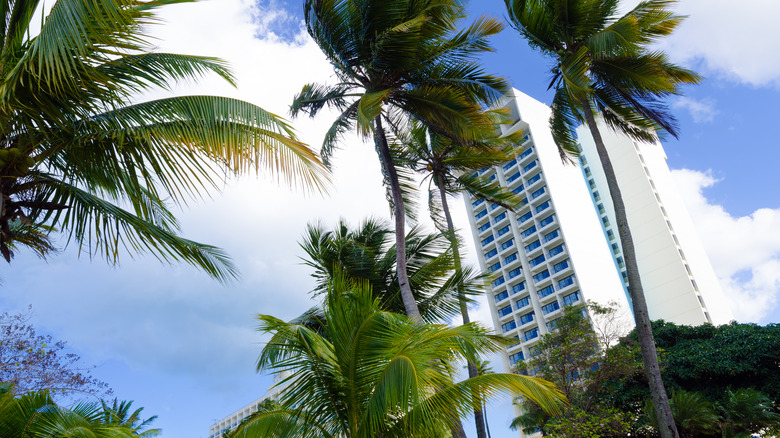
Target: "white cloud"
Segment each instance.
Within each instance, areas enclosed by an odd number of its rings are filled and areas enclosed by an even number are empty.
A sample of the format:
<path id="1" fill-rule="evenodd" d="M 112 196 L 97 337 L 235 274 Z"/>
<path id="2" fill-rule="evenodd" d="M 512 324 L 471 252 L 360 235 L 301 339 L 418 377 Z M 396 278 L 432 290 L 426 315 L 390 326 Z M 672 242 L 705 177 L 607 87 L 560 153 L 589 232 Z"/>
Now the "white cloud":
<path id="1" fill-rule="evenodd" d="M 708 98 L 698 100 L 687 97 L 678 97 L 673 101 L 672 106 L 675 108 L 681 108 L 686 110 L 689 112 L 695 123 L 704 123 L 713 121 L 715 116 L 720 112 L 715 107 L 716 103 L 714 99 Z"/>
<path id="2" fill-rule="evenodd" d="M 718 182 L 711 174 L 685 169 L 672 171 L 681 195 L 700 234 L 701 238 L 726 295 L 731 302 L 735 317 L 740 321 L 761 322 L 775 309 L 780 298 L 780 208 L 774 209 L 765 208 L 757 210 L 749 216 L 733 217 L 722 206 L 711 203 L 702 192 Z"/>
<path id="3" fill-rule="evenodd" d="M 780 38 L 780 28 L 776 23 L 776 18 L 780 13 L 780 3 L 775 0 L 743 0 L 737 5 L 733 0 L 685 0 L 677 3 L 674 8 L 675 12 L 688 17 L 671 36 L 661 41 L 661 48 L 669 54 L 673 61 L 691 66 L 708 76 L 722 77 L 736 82 L 753 86 L 780 86 L 780 57 L 775 56 L 776 51 L 775 44 Z M 621 10 L 626 11 L 638 4 L 639 0 L 624 0 Z"/>

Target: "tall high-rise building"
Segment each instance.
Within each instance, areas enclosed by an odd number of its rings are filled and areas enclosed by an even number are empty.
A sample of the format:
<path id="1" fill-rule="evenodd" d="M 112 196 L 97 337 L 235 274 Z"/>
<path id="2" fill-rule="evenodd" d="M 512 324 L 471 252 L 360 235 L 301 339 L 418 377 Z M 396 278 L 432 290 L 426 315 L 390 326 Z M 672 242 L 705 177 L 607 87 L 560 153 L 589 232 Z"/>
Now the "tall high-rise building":
<path id="1" fill-rule="evenodd" d="M 513 123 L 501 127 L 505 134 L 520 131 L 526 134 L 516 149 L 514 158 L 503 164 L 479 172 L 518 194 L 523 200 L 514 212 L 484 200 L 466 196 L 467 209 L 481 268 L 495 276 L 488 298 L 496 332 L 518 339 L 516 343 L 507 349 L 507 365 L 511 366 L 529 356 L 540 336 L 552 329 L 564 306 L 589 300 L 604 303 L 615 301 L 628 306 L 624 264 L 608 189 L 589 131 L 585 128 L 578 131 L 582 149 L 579 166 L 562 162 L 549 129 L 550 108 L 516 90 L 503 104 L 510 111 Z M 660 144 L 643 144 L 613 133 L 605 127 L 602 132 L 620 184 L 636 248 L 638 263 L 651 318 L 682 324 L 725 323 L 732 319 L 716 277 L 683 204 L 677 194 Z"/>

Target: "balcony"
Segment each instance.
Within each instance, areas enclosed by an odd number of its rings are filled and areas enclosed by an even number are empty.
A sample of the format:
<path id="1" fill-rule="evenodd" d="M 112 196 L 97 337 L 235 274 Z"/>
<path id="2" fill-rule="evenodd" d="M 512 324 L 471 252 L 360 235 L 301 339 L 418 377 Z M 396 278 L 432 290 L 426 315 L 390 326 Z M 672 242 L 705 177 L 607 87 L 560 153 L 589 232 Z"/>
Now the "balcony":
<path id="1" fill-rule="evenodd" d="M 552 214 L 539 221 L 539 229 L 542 229 L 552 224 L 556 223 L 556 219 L 554 214 Z"/>

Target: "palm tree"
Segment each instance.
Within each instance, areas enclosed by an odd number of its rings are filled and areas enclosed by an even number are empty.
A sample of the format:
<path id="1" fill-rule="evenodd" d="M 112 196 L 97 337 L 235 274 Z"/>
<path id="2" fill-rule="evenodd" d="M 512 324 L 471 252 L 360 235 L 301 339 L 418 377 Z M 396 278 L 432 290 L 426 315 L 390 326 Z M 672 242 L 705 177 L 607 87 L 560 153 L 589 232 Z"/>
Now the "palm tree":
<path id="1" fill-rule="evenodd" d="M 181 238 L 177 222 L 165 201 L 179 204 L 219 187 L 225 177 L 219 175 L 263 168 L 276 171 L 285 181 L 310 188 L 322 188 L 324 169 L 315 154 L 294 137 L 291 127 L 283 120 L 248 102 L 216 96 L 183 96 L 135 103 L 141 94 L 155 88 L 169 89 L 178 81 L 195 80 L 205 74 L 215 74 L 233 84 L 232 75 L 223 61 L 213 58 L 155 52 L 143 27 L 156 21 L 153 13 L 161 6 L 190 0 L 56 0 L 46 16 L 39 0 L 0 0 L 3 12 L 0 59 L 2 86 L 0 90 L 0 252 L 9 263 L 17 248 L 26 247 L 43 257 L 57 249 L 48 236 L 53 232 L 61 232 L 84 252 L 116 264 L 120 251 L 149 252 L 164 261 L 182 260 L 203 269 L 221 281 L 235 275 L 235 268 L 220 249 Z"/>
<path id="2" fill-rule="evenodd" d="M 276 373 L 291 373 L 283 382 L 288 387 L 280 395 L 281 408 L 257 416 L 237 429 L 235 437 L 349 437 L 353 438 L 386 437 L 440 437 L 446 435 L 451 411 L 462 417 L 478 403 L 502 391 L 517 391 L 535 400 L 551 411 L 559 410 L 562 396 L 551 384 L 538 379 L 511 374 L 489 374 L 452 384 L 457 360 L 501 349 L 500 337 L 488 335 L 486 330 L 473 323 L 457 327 L 419 323 L 406 315 L 383 311 L 366 281 L 354 281 L 338 275 L 332 283 L 324 302 L 325 334 L 320 334 L 304 326 L 288 323 L 268 315 L 259 315 L 260 331 L 272 335 L 258 359 L 258 369 L 266 369 Z"/>
<path id="3" fill-rule="evenodd" d="M 464 8 L 459 0 L 307 0 L 304 5 L 305 19 L 308 31 L 334 66 L 339 83 L 332 86 L 307 84 L 295 99 L 290 111 L 294 116 L 303 111 L 313 117 L 326 105 L 335 108 L 341 113 L 325 137 L 321 153 L 327 165 L 342 134 L 356 127 L 361 135 L 373 138 L 380 161 L 395 221 L 398 281 L 407 315 L 420 321 L 420 313 L 410 286 L 407 274 L 404 239 L 406 210 L 402 190 L 402 183 L 390 149 L 386 124 L 392 128 L 405 116 L 420 119 L 440 132 L 455 132 L 467 138 L 472 126 L 490 125 L 490 119 L 480 108 L 481 103 L 492 104 L 507 87 L 502 80 L 483 73 L 474 58 L 475 54 L 489 49 L 486 39 L 501 30 L 503 26 L 493 18 L 481 18 L 464 30 L 456 32 L 455 24 L 463 15 Z"/>
<path id="4" fill-rule="evenodd" d="M 656 141 L 656 131 L 661 130 L 677 135 L 676 122 L 661 99 L 679 92 L 680 85 L 697 83 L 700 79 L 695 73 L 672 64 L 662 52 L 649 50 L 648 46 L 659 38 L 670 34 L 683 18 L 668 11 L 674 0 L 645 0 L 622 17 L 615 16 L 619 0 L 505 0 L 511 22 L 530 44 L 553 60 L 551 88 L 555 88 L 550 125 L 562 158 L 577 154 L 577 145 L 572 133 L 576 123 L 586 123 L 593 137 L 607 181 L 614 209 L 628 277 L 628 285 L 644 363 L 653 401 L 659 415 L 661 437 L 678 437 L 660 373 L 646 302 L 639 275 L 633 243 L 620 190 L 596 121 L 596 111 L 610 128 L 627 134 L 637 140 Z"/>
<path id="5" fill-rule="evenodd" d="M 339 275 L 367 281 L 375 297 L 379 299 L 384 310 L 399 313 L 405 312 L 404 304 L 401 300 L 396 268 L 396 249 L 391 228 L 383 220 L 371 219 L 365 220 L 354 230 L 342 218 L 332 230 L 326 230 L 322 224 L 309 224 L 300 245 L 307 255 L 303 262 L 315 270 L 312 275 L 316 280 L 314 295 L 324 294 L 329 288 L 334 278 Z M 425 234 L 416 226 L 407 234 L 405 242 L 409 280 L 423 320 L 427 322 L 443 322 L 454 316 L 460 307 L 458 292 L 462 289 L 465 300 L 480 292 L 470 269 L 455 271 L 453 255 L 447 238 L 442 234 Z M 308 320 L 311 326 L 322 320 L 322 310 L 319 306 L 311 309 L 296 321 L 302 323 Z"/>
<path id="6" fill-rule="evenodd" d="M 105 401 L 101 399 L 101 411 L 102 417 L 101 421 L 105 424 L 110 424 L 120 426 L 128 429 L 141 438 L 151 438 L 161 435 L 161 429 L 157 428 L 153 429 L 148 429 L 149 425 L 157 419 L 156 415 L 143 420 L 141 416 L 143 408 L 132 410 L 132 401 L 118 401 L 115 397 L 110 405 Z"/>
<path id="7" fill-rule="evenodd" d="M 47 391 L 31 392 L 16 398 L 10 385 L 5 384 L 0 386 L 0 436 L 7 437 L 34 438 L 61 438 L 80 437 L 107 438 L 133 438 L 138 436 L 135 431 L 123 425 L 105 422 L 100 405 L 96 403 L 78 403 L 69 408 L 58 406 L 53 400 Z"/>
<path id="8" fill-rule="evenodd" d="M 459 141 L 433 132 L 420 122 L 412 121 L 411 126 L 399 135 L 400 143 L 396 149 L 396 154 L 401 156 L 399 161 L 408 165 L 429 180 L 429 210 L 435 223 L 439 229 L 446 233 L 451 243 L 456 272 L 462 269 L 459 242 L 448 203 L 448 197 L 466 191 L 481 198 L 512 208 L 518 203 L 519 199 L 511 192 L 495 183 L 490 183 L 479 177 L 476 171 L 483 168 L 499 164 L 510 159 L 512 150 L 519 142 L 520 132 L 503 138 L 493 125 L 472 141 Z M 487 429 L 482 411 L 475 411 L 474 415 L 478 438 L 487 438 Z M 463 291 L 459 291 L 459 303 L 462 321 L 469 324 L 468 300 Z M 470 362 L 467 367 L 469 377 L 477 376 L 477 368 Z"/>

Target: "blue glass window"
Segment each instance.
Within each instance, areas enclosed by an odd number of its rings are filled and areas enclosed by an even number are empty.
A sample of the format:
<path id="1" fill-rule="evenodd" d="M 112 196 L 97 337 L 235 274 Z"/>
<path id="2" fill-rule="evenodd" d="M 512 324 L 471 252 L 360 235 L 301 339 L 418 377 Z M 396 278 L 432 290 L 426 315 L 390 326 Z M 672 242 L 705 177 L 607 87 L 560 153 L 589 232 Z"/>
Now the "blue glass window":
<path id="1" fill-rule="evenodd" d="M 554 222 L 554 215 L 551 215 L 541 220 L 539 225 L 543 228 L 544 227 Z"/>
<path id="2" fill-rule="evenodd" d="M 535 212 L 538 213 L 550 207 L 550 201 L 545 201 L 545 202 L 541 204 L 535 208 Z"/>
<path id="3" fill-rule="evenodd" d="M 517 301 L 516 306 L 517 309 L 520 309 L 528 306 L 529 304 L 530 306 L 530 297 L 525 297 Z"/>
<path id="4" fill-rule="evenodd" d="M 531 235 L 536 232 L 536 227 L 534 226 L 532 226 L 521 232 L 521 236 L 524 238 L 525 238 Z"/>
<path id="5" fill-rule="evenodd" d="M 508 264 L 518 259 L 518 255 L 516 252 L 505 258 L 505 264 Z"/>
<path id="6" fill-rule="evenodd" d="M 530 186 L 541 179 L 541 173 L 537 173 L 537 174 L 529 178 L 528 178 L 527 182 L 529 185 Z"/>
<path id="7" fill-rule="evenodd" d="M 523 172 L 525 173 L 536 167 L 538 163 L 537 160 L 535 160 L 523 167 Z"/>
<path id="8" fill-rule="evenodd" d="M 513 294 L 516 293 L 523 291 L 525 288 L 525 282 L 522 282 L 518 284 L 513 286 L 512 289 Z"/>
<path id="9" fill-rule="evenodd" d="M 505 280 L 503 276 L 495 280 L 491 283 L 493 287 L 495 287 L 499 286 L 505 282 Z"/>
<path id="10" fill-rule="evenodd" d="M 472 203 L 472 207 L 476 207 L 483 203 L 484 201 L 484 199 L 478 199 L 473 202 Z"/>
<path id="11" fill-rule="evenodd" d="M 574 283 L 574 281 L 573 276 L 566 277 L 568 278 L 563 279 L 558 282 L 558 288 L 561 289 L 566 287 Z"/>
<path id="12" fill-rule="evenodd" d="M 523 184 L 519 184 L 521 185 L 511 191 L 514 192 L 512 193 L 518 194 L 524 190 L 524 186 Z"/>
<path id="13" fill-rule="evenodd" d="M 542 254 L 537 257 L 528 261 L 531 267 L 534 267 L 545 261 L 545 257 L 544 254 Z"/>
<path id="14" fill-rule="evenodd" d="M 490 228 L 490 223 L 488 222 L 478 228 L 478 229 L 480 233 Z"/>
<path id="15" fill-rule="evenodd" d="M 576 291 L 563 297 L 563 302 L 564 306 L 572 304 L 578 301 L 579 301 L 579 291 Z"/>
<path id="16" fill-rule="evenodd" d="M 507 291 L 504 291 L 500 293 L 495 295 L 494 298 L 495 302 L 497 303 L 504 300 L 504 299 L 508 298 L 509 295 Z"/>
<path id="17" fill-rule="evenodd" d="M 491 235 L 481 241 L 481 243 L 483 247 L 488 244 L 494 241 L 494 237 L 491 233 Z"/>
<path id="18" fill-rule="evenodd" d="M 559 235 L 559 230 L 555 230 L 545 235 L 543 240 L 544 240 L 545 243 L 550 241 L 558 237 Z"/>
<path id="19" fill-rule="evenodd" d="M 494 223 L 497 223 L 501 221 L 507 217 L 507 216 L 506 212 L 503 212 L 497 216 L 496 217 L 494 220 Z"/>
<path id="20" fill-rule="evenodd" d="M 546 297 L 554 293 L 554 286 L 550 285 L 537 291 L 538 297 L 542 298 Z"/>
<path id="21" fill-rule="evenodd" d="M 502 308 L 497 311 L 500 317 L 506 316 L 512 312 L 512 308 L 511 305 L 510 305 Z"/>
<path id="22" fill-rule="evenodd" d="M 541 308 L 544 314 L 548 314 L 552 312 L 560 309 L 559 303 L 557 301 L 553 301 L 553 302 L 543 306 Z"/>
<path id="23" fill-rule="evenodd" d="M 488 210 L 484 209 L 483 210 L 477 213 L 476 212 L 475 218 L 478 219 L 479 219 L 487 215 L 487 211 Z"/>
<path id="24" fill-rule="evenodd" d="M 500 262 L 498 262 L 488 267 L 488 272 L 493 272 L 499 269 L 500 269 L 501 265 Z"/>
<path id="25" fill-rule="evenodd" d="M 547 270 L 545 270 L 540 273 L 533 276 L 534 281 L 537 282 L 541 281 L 549 277 L 550 275 L 549 271 Z"/>
<path id="26" fill-rule="evenodd" d="M 514 159 L 513 159 L 503 166 L 503 170 L 505 171 L 512 167 L 513 165 L 517 164 L 517 161 Z"/>
<path id="27" fill-rule="evenodd" d="M 515 365 L 519 362 L 524 360 L 523 352 L 521 351 L 522 352 L 515 353 L 509 356 L 509 361 L 511 365 Z"/>
<path id="28" fill-rule="evenodd" d="M 545 193 L 545 187 L 541 187 L 541 188 L 531 193 L 531 199 L 535 199 Z"/>
<path id="29" fill-rule="evenodd" d="M 525 341 L 529 341 L 537 337 L 538 337 L 538 328 L 534 328 L 532 329 L 524 332 L 524 339 Z"/>
<path id="30" fill-rule="evenodd" d="M 486 261 L 487 260 L 498 254 L 498 252 L 497 249 L 493 249 L 484 255 Z"/>
<path id="31" fill-rule="evenodd" d="M 490 208 L 491 211 L 499 207 L 500 207 L 500 205 L 496 203 L 491 203 Z"/>
<path id="32" fill-rule="evenodd" d="M 502 325 L 501 327 L 502 329 L 503 334 L 504 333 L 516 328 L 516 323 L 513 319 L 513 321 L 511 321 Z"/>
<path id="33" fill-rule="evenodd" d="M 530 155 L 533 151 L 533 149 L 529 147 L 530 148 L 525 149 L 520 155 L 520 158 L 521 160 L 525 158 Z"/>
<path id="34" fill-rule="evenodd" d="M 552 257 L 557 255 L 563 252 L 564 251 L 563 244 L 562 244 L 550 249 L 550 251 L 548 253 L 549 257 Z"/>
<path id="35" fill-rule="evenodd" d="M 552 270 L 556 273 L 568 268 L 569 267 L 569 263 L 568 259 L 554 265 Z"/>
<path id="36" fill-rule="evenodd" d="M 528 245 L 524 248 L 526 252 L 527 253 L 528 253 L 541 246 L 541 244 L 539 240 L 537 240 Z"/>
<path id="37" fill-rule="evenodd" d="M 488 182 L 491 182 L 495 180 L 496 179 L 496 175 L 495 173 L 493 174 L 488 178 Z"/>
<path id="38" fill-rule="evenodd" d="M 532 214 L 531 212 L 527 212 L 527 213 L 523 215 L 518 218 L 518 223 L 523 223 L 532 218 Z"/>
<path id="39" fill-rule="evenodd" d="M 533 321 L 534 319 L 534 312 L 530 312 L 525 314 L 520 317 L 520 324 L 522 325 Z"/>
<path id="40" fill-rule="evenodd" d="M 513 246 L 514 244 L 514 243 L 513 239 L 510 239 L 501 244 L 501 250 L 504 250 Z"/>
<path id="41" fill-rule="evenodd" d="M 500 236 L 507 233 L 510 229 L 509 225 L 506 226 L 502 228 L 497 231 L 498 236 Z"/>
<path id="42" fill-rule="evenodd" d="M 508 177 L 507 178 L 507 183 L 510 183 L 516 180 L 520 177 L 520 173 L 518 172 L 517 172 L 512 175 Z"/>
<path id="43" fill-rule="evenodd" d="M 515 268 L 517 269 L 511 270 L 508 274 L 510 279 L 516 277 L 521 274 L 521 269 L 519 268 Z"/>

